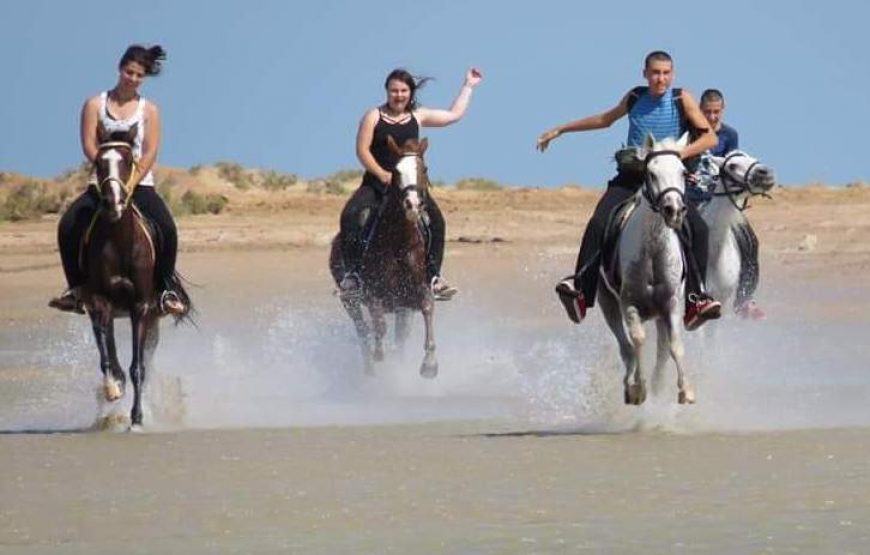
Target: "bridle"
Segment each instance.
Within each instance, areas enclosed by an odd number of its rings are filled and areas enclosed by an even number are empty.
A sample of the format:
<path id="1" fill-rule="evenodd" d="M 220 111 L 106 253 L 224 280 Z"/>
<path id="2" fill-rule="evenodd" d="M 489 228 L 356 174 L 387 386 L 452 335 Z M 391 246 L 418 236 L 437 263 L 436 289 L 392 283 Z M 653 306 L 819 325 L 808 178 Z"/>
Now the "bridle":
<path id="1" fill-rule="evenodd" d="M 424 176 L 424 179 L 422 183 L 413 183 L 402 186 L 399 190 L 403 199 L 412 191 L 416 191 L 423 196 L 426 194 L 424 189 L 429 187 L 428 176 L 425 164 L 421 155 L 416 152 L 405 152 L 400 155 L 399 160 L 406 158 L 413 157 L 417 158 L 419 163 L 422 165 L 422 172 Z M 421 184 L 425 186 L 423 191 L 421 191 L 420 186 Z"/>
<path id="2" fill-rule="evenodd" d="M 105 183 L 116 182 L 120 186 L 122 191 L 125 195 L 125 209 L 130 207 L 135 189 L 138 185 L 137 178 L 139 171 L 139 165 L 135 157 L 131 161 L 131 173 L 126 183 L 114 176 L 108 176 L 99 182 L 100 191 Z M 98 144 L 98 152 L 102 152 L 110 149 L 122 148 L 132 152 L 132 148 L 129 143 L 122 141 L 109 141 Z"/>
<path id="3" fill-rule="evenodd" d="M 650 177 L 650 173 L 648 167 L 652 159 L 661 156 L 675 156 L 681 160 L 682 158 L 680 152 L 673 150 L 661 150 L 648 153 L 644 161 L 644 183 L 642 191 L 652 210 L 657 213 L 661 211 L 661 204 L 665 195 L 672 192 L 677 193 L 681 200 L 685 203 L 685 190 L 677 187 L 668 187 L 661 191 L 655 194 Z"/>
<path id="4" fill-rule="evenodd" d="M 719 173 L 718 180 L 722 185 L 722 190 L 715 190 L 710 192 L 711 196 L 716 197 L 727 196 L 730 201 L 737 210 L 742 212 L 749 208 L 749 200 L 751 196 L 761 195 L 767 198 L 772 198 L 765 192 L 754 192 L 749 184 L 749 177 L 759 162 L 757 161 L 752 162 L 744 173 L 742 177 L 735 176 L 728 168 L 728 162 L 735 158 L 748 156 L 744 153 L 739 151 L 735 151 L 725 157 Z M 743 197 L 741 205 L 738 201 L 738 197 L 744 193 L 749 193 L 748 196 Z"/>

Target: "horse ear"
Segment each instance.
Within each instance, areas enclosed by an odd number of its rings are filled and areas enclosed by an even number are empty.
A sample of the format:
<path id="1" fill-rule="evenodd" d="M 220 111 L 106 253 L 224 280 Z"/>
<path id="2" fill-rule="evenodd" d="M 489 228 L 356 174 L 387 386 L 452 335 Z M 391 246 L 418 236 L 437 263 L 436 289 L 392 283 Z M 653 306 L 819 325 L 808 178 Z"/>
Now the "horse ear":
<path id="1" fill-rule="evenodd" d="M 651 131 L 646 136 L 644 141 L 643 148 L 648 151 L 652 151 L 655 145 L 656 140 Z"/>
<path id="2" fill-rule="evenodd" d="M 680 150 L 684 148 L 688 145 L 689 141 L 689 134 L 688 132 L 684 132 L 677 142 L 677 146 Z"/>
<path id="3" fill-rule="evenodd" d="M 425 154 L 425 153 L 428 148 L 428 138 L 424 138 L 420 141 L 419 146 L 419 154 L 421 155 Z"/>
<path id="4" fill-rule="evenodd" d="M 401 149 L 400 149 L 392 135 L 387 135 L 387 144 L 389 149 L 396 155 L 401 155 Z"/>

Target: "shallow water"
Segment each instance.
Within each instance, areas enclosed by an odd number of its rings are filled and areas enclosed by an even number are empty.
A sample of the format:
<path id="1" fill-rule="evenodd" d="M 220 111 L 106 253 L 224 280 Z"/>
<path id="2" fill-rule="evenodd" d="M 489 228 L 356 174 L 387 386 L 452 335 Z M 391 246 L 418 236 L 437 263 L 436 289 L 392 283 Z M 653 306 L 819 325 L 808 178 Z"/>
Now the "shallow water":
<path id="1" fill-rule="evenodd" d="M 364 377 L 351 325 L 332 295 L 321 252 L 232 253 L 233 267 L 257 269 L 250 275 L 226 270 L 216 254 L 186 254 L 199 310 L 198 327 L 164 327 L 149 387 L 145 434 L 35 433 L 87 429 L 109 409 L 98 402 L 99 371 L 87 320 L 53 313 L 6 322 L 0 333 L 0 550 L 29 553 L 275 552 L 380 553 L 389 552 L 508 553 L 592 551 L 861 552 L 870 530 L 870 474 L 865 456 L 870 443 L 870 383 L 866 286 L 848 283 L 826 291 L 810 280 L 782 279 L 774 267 L 759 297 L 770 317 L 762 323 L 722 320 L 714 330 L 687 335 L 689 369 L 699 397 L 696 406 L 678 407 L 673 374 L 661 395 L 639 408 L 622 405 L 621 370 L 613 340 L 597 312 L 581 326 L 569 325 L 552 293 L 552 283 L 572 265 L 570 251 L 533 252 L 521 247 L 472 246 L 452 249 L 448 274 L 463 290 L 454 302 L 438 304 L 436 336 L 441 373 L 434 381 L 416 374 L 422 357 L 422 324 L 419 316 L 404 354 L 393 353 L 374 378 Z M 125 325 L 119 325 L 122 346 L 128 342 Z M 492 263 L 478 265 L 483 248 Z"/>

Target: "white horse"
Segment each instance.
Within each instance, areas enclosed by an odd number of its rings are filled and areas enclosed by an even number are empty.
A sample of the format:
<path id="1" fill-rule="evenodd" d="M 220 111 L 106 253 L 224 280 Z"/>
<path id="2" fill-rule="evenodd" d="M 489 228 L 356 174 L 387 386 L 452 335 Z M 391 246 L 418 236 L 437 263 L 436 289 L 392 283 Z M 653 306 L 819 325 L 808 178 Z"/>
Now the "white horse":
<path id="1" fill-rule="evenodd" d="M 725 305 L 729 301 L 739 315 L 752 316 L 750 302 L 757 286 L 759 278 L 758 255 L 758 240 L 745 214 L 750 197 L 757 195 L 765 195 L 775 184 L 775 176 L 772 170 L 742 151 L 735 151 L 724 157 L 709 157 L 714 169 L 707 181 L 711 200 L 700 209 L 709 229 L 709 252 L 706 276 L 708 293 Z M 756 310 L 758 317 L 763 313 Z"/>
<path id="2" fill-rule="evenodd" d="M 679 152 L 687 145 L 687 134 L 678 141 L 669 139 L 657 143 L 651 135 L 636 153 L 634 162 L 643 164 L 645 177 L 639 202 L 626 221 L 616 250 L 618 258 L 612 265 L 615 275 L 609 275 L 607 264 L 602 265 L 599 289 L 600 305 L 609 326 L 618 341 L 621 357 L 625 365 L 624 390 L 625 404 L 640 405 L 646 398 L 646 385 L 641 368 L 641 351 L 646 338 L 644 322 L 651 319 L 656 321 L 658 349 L 653 383 L 660 386 L 663 371 L 669 355 L 675 362 L 677 369 L 678 403 L 694 403 L 696 395 L 687 382 L 684 370 L 684 348 L 680 334 L 684 304 L 685 282 L 685 263 L 678 232 L 682 227 L 686 211 L 684 196 L 686 171 Z"/>

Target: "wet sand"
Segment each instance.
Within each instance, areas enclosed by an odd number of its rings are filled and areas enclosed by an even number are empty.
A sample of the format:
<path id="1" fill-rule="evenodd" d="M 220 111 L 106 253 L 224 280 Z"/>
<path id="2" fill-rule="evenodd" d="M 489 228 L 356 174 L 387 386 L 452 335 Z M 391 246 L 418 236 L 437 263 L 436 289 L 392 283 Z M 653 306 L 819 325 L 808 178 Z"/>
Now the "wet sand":
<path id="1" fill-rule="evenodd" d="M 572 267 L 579 225 L 595 195 L 531 192 L 451 195 L 444 199 L 450 230 L 446 271 L 462 290 L 455 302 L 439 304 L 436 323 L 441 376 L 430 382 L 416 376 L 422 352 L 419 321 L 404 354 L 395 353 L 372 380 L 361 376 L 352 328 L 330 291 L 325 249 L 341 199 L 308 199 L 297 209 L 183 219 L 180 268 L 195 284 L 199 327 L 164 327 L 152 382 L 145 434 L 86 432 L 104 408 L 95 399 L 100 375 L 87 321 L 42 308 L 62 279 L 51 247 L 54 221 L 0 227 L 0 553 L 557 553 L 562 552 L 863 553 L 870 534 L 870 406 L 868 269 L 870 265 L 870 194 L 796 191 L 760 204 L 751 214 L 761 237 L 763 274 L 759 300 L 770 315 L 766 322 L 723 321 L 715 333 L 688 336 L 690 371 L 698 392 L 698 405 L 678 408 L 674 384 L 641 409 L 622 406 L 619 367 L 613 343 L 597 313 L 581 327 L 569 325 L 550 289 Z"/>

